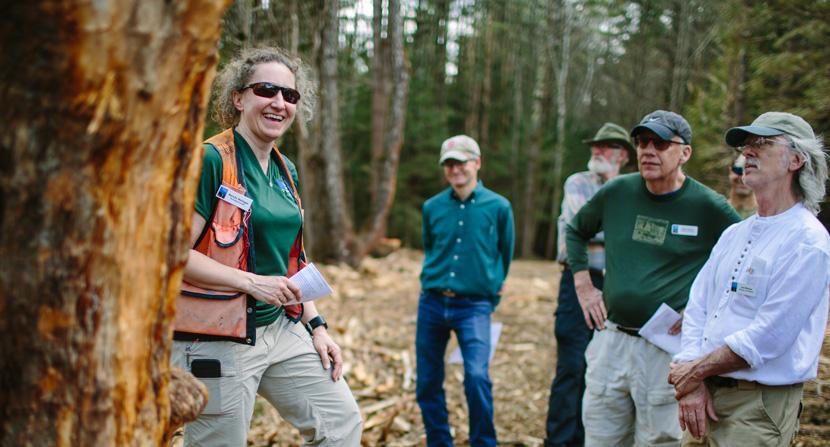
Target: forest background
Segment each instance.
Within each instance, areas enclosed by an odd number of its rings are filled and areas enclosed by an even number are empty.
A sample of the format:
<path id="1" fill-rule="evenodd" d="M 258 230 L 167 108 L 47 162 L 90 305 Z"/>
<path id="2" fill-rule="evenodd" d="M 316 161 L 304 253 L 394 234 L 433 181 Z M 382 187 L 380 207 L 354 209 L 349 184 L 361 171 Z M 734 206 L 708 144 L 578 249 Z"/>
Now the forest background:
<path id="1" fill-rule="evenodd" d="M 384 236 L 400 238 L 405 246 L 420 247 L 420 204 L 445 186 L 437 160 L 441 141 L 460 132 L 476 138 L 483 151 L 481 177 L 487 186 L 511 199 L 516 217 L 517 257 L 551 257 L 554 252 L 562 184 L 569 174 L 584 169 L 590 153 L 584 142 L 607 120 L 631 129 L 650 110 L 667 109 L 683 114 L 692 125 L 694 154 L 685 171 L 716 190 L 727 193 L 727 169 L 736 154 L 724 145 L 722 135 L 731 126 L 747 124 L 766 110 L 783 110 L 801 115 L 822 135 L 830 125 L 830 59 L 826 43 L 830 34 L 830 1 L 577 0 L 345 0 L 338 2 L 294 0 L 241 0 L 234 3 L 224 17 L 221 51 L 222 63 L 243 47 L 275 44 L 293 51 L 313 68 L 321 91 L 317 112 L 309 126 L 296 126 L 279 147 L 299 164 L 307 215 L 307 245 L 313 258 L 356 263 Z M 208 120 L 206 136 L 218 132 L 217 126 Z"/>

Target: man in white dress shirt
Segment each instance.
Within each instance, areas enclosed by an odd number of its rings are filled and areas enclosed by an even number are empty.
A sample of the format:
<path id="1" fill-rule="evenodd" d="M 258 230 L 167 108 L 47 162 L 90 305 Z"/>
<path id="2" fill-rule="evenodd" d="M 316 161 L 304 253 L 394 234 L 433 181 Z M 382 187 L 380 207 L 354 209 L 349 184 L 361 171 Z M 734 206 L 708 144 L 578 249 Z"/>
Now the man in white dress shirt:
<path id="1" fill-rule="evenodd" d="M 728 228 L 722 235 L 692 286 L 682 325 L 682 349 L 674 358 L 668 381 L 674 385 L 679 403 L 679 422 L 684 431 L 683 445 L 763 445 L 788 446 L 797 431 L 803 383 L 816 377 L 819 357 L 828 316 L 828 278 L 830 274 L 830 236 L 815 216 L 825 193 L 827 165 L 821 142 L 805 120 L 789 113 L 769 112 L 760 116 L 749 126 L 732 128 L 725 135 L 726 142 L 747 157 L 743 180 L 756 193 L 758 213 Z"/>

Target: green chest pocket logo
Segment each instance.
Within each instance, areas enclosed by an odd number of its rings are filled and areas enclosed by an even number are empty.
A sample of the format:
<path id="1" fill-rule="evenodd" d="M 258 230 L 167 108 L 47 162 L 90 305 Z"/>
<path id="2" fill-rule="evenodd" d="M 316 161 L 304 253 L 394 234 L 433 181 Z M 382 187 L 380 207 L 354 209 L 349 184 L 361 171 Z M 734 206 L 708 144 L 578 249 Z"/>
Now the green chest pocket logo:
<path id="1" fill-rule="evenodd" d="M 663 245 L 669 225 L 669 221 L 646 216 L 638 215 L 636 219 L 635 225 L 632 236 L 633 240 L 654 245 Z"/>

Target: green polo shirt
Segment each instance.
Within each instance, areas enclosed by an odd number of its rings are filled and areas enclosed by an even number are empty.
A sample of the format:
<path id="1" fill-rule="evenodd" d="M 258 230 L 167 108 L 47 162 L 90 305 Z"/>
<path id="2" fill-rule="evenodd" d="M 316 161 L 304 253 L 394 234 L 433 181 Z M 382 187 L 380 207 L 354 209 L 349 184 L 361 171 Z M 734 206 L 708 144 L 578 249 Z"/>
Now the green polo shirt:
<path id="1" fill-rule="evenodd" d="M 240 155 L 248 197 L 254 198 L 251 210 L 251 221 L 253 228 L 253 244 L 255 256 L 255 273 L 260 275 L 283 276 L 287 273 L 287 263 L 290 250 L 302 225 L 302 218 L 287 180 L 280 174 L 278 155 L 272 150 L 267 176 L 263 171 L 250 146 L 240 134 L 234 131 L 234 144 Z M 209 222 L 217 201 L 216 192 L 221 184 L 223 165 L 221 157 L 217 149 L 209 144 L 204 144 L 204 151 L 202 173 L 196 196 L 196 211 Z M 282 311 L 282 308 L 264 302 L 256 301 L 256 325 L 260 326 L 273 323 Z M 299 188 L 296 170 L 292 162 L 283 156 L 295 184 Z"/>
<path id="2" fill-rule="evenodd" d="M 507 199 L 483 186 L 479 180 L 477 186 L 466 200 L 461 202 L 450 187 L 427 200 L 422 207 L 422 231 L 425 259 L 420 277 L 422 290 L 451 290 L 459 294 L 476 295 L 489 298 L 495 307 L 499 300 L 499 292 L 507 274 L 512 259 L 514 244 L 514 226 L 511 205 Z"/>
<path id="3" fill-rule="evenodd" d="M 581 208 L 567 227 L 566 234 L 569 263 L 574 271 L 587 270 L 587 243 L 598 231 L 605 231 L 606 272 L 603 294 L 609 320 L 624 326 L 641 327 L 664 301 L 675 310 L 682 310 L 687 303 L 690 286 L 722 232 L 731 224 L 740 221 L 740 217 L 722 196 L 688 176 L 679 191 L 663 195 L 655 195 L 647 190 L 645 183 L 639 172 L 617 177 L 607 183 Z"/>

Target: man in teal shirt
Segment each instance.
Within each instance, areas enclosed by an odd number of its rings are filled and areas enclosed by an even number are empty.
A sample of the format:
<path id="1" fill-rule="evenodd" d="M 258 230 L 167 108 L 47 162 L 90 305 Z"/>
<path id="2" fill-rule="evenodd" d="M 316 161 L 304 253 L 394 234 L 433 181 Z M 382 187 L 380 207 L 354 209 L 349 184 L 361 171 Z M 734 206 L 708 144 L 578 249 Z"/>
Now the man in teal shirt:
<path id="1" fill-rule="evenodd" d="M 444 355 L 451 330 L 456 333 L 464 362 L 464 386 L 469 410 L 470 446 L 496 446 L 496 434 L 493 419 L 492 386 L 488 373 L 490 345 L 490 315 L 498 302 L 513 254 L 514 231 L 512 210 L 508 200 L 484 187 L 478 176 L 481 162 L 479 145 L 470 137 L 458 135 L 442 143 L 440 162 L 450 187 L 429 199 L 423 204 L 422 217 L 425 258 L 421 275 L 421 286 L 416 335 L 417 380 L 416 395 L 426 429 L 428 446 L 452 446 L 453 442 L 449 427 L 443 384 L 444 378 Z"/>
<path id="2" fill-rule="evenodd" d="M 631 132 L 637 151 L 639 173 L 620 176 L 606 183 L 575 216 L 567 228 L 568 259 L 574 272 L 577 295 L 588 327 L 598 329 L 586 351 L 586 390 L 583 401 L 583 418 L 586 446 L 632 445 L 643 446 L 679 446 L 681 433 L 673 389 L 667 382 L 670 360 L 669 354 L 639 336 L 638 331 L 663 302 L 680 312 L 685 308 L 690 286 L 725 227 L 741 219 L 723 197 L 683 173 L 682 166 L 691 156 L 691 128 L 683 117 L 675 113 L 659 110 L 646 116 Z M 588 270 L 587 243 L 598 231 L 605 231 L 606 273 L 603 291 L 596 289 L 591 282 Z"/>

